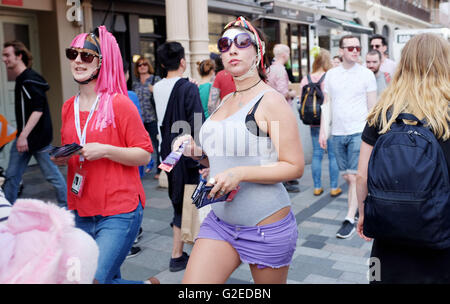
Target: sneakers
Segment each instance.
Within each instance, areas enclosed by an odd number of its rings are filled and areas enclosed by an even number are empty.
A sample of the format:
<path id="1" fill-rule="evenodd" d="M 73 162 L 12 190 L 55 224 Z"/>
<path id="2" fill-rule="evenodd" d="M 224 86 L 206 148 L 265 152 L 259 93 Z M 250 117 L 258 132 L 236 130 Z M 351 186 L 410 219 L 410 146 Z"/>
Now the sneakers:
<path id="1" fill-rule="evenodd" d="M 142 249 L 141 248 L 137 246 L 133 246 L 130 250 L 130 252 L 128 254 L 126 258 L 129 258 L 134 257 L 141 253 L 142 251 Z"/>
<path id="2" fill-rule="evenodd" d="M 134 245 L 138 244 L 141 239 L 143 234 L 143 230 L 141 226 L 139 229 L 139 230 L 138 234 L 134 242 Z"/>
<path id="3" fill-rule="evenodd" d="M 313 196 L 318 196 L 322 194 L 324 192 L 323 188 L 314 188 L 313 194 L 315 195 Z"/>
<path id="4" fill-rule="evenodd" d="M 350 237 L 355 231 L 355 225 L 350 222 L 349 220 L 345 220 L 342 225 L 340 229 L 338 231 L 336 235 L 337 238 L 340 238 L 345 239 Z"/>
<path id="5" fill-rule="evenodd" d="M 182 256 L 181 256 L 177 258 L 171 258 L 170 261 L 169 268 L 170 272 L 177 272 L 185 269 L 187 265 L 189 257 L 189 255 L 185 252 L 183 252 Z"/>
<path id="6" fill-rule="evenodd" d="M 330 191 L 330 195 L 333 197 L 337 197 L 338 196 L 342 193 L 342 189 L 338 187 L 338 188 L 333 189 Z"/>

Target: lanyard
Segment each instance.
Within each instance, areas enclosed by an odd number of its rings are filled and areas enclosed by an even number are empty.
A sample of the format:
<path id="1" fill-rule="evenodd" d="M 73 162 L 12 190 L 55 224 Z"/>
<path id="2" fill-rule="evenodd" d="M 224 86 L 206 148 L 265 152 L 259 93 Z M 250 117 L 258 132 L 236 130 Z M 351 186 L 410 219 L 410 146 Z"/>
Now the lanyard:
<path id="1" fill-rule="evenodd" d="M 82 131 L 80 126 L 79 105 L 79 96 L 78 94 L 74 102 L 75 127 L 80 143 L 81 146 L 85 145 L 86 141 L 86 132 L 88 124 L 94 113 L 98 102 L 99 101 L 99 97 L 98 95 L 94 104 L 93 104 L 91 108 L 83 130 Z M 84 162 L 84 157 L 80 154 L 80 162 Z"/>

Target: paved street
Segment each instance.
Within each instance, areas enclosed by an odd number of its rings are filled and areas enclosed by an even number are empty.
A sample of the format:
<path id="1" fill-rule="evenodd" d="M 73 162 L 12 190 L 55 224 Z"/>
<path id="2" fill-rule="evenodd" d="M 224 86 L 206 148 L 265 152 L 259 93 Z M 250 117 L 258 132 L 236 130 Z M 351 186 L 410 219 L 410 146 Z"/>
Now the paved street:
<path id="1" fill-rule="evenodd" d="M 334 199 L 329 194 L 328 164 L 326 155 L 323 164 L 323 184 L 325 191 L 320 197 L 314 197 L 310 165 L 306 166 L 304 175 L 300 180 L 301 192 L 290 194 L 293 203 L 292 207 L 299 226 L 299 236 L 297 247 L 288 277 L 288 284 L 364 284 L 368 283 L 366 276 L 368 268 L 366 264 L 370 253 L 371 244 L 360 239 L 356 233 L 350 238 L 345 240 L 337 239 L 335 235 L 346 214 L 347 198 L 347 186 L 343 187 L 345 193 Z M 184 271 L 173 273 L 168 270 L 172 243 L 172 231 L 169 225 L 172 214 L 172 208 L 167 193 L 167 189 L 158 188 L 158 184 L 151 174 L 144 177 L 143 182 L 147 197 L 147 207 L 144 212 L 144 218 L 142 226 L 144 233 L 143 237 L 139 244 L 143 250 L 138 256 L 126 260 L 122 267 L 122 274 L 124 278 L 134 280 L 142 280 L 152 276 L 158 277 L 162 283 L 176 284 L 181 282 Z M 31 166 L 24 175 L 24 189 L 22 197 L 38 198 L 47 201 L 55 201 L 55 194 L 50 184 L 45 181 L 37 166 Z M 227 283 L 245 284 L 252 283 L 251 273 L 247 264 L 242 264 L 232 275 Z M 184 247 L 189 254 L 193 246 L 189 245 Z M 341 177 L 340 184 L 344 185 L 344 181 Z"/>

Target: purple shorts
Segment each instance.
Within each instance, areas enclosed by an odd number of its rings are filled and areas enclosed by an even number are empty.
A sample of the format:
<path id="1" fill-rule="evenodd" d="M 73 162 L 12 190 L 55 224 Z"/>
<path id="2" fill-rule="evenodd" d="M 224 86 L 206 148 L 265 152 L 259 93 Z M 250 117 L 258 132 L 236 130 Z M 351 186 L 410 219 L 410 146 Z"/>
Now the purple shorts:
<path id="1" fill-rule="evenodd" d="M 258 226 L 250 226 L 232 225 L 223 221 L 216 216 L 212 210 L 202 223 L 197 239 L 202 238 L 226 241 L 237 251 L 242 262 L 250 264 L 257 264 L 259 268 L 267 268 L 265 267 L 278 268 L 288 266 L 291 262 L 296 246 L 298 231 L 295 217 L 291 211 L 285 218 L 270 224 Z"/>

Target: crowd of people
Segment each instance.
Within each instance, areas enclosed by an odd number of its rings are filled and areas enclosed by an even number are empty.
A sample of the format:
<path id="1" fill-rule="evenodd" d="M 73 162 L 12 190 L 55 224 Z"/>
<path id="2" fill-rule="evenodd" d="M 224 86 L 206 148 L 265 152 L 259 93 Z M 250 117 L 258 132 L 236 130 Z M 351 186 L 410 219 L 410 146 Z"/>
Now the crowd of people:
<path id="1" fill-rule="evenodd" d="M 368 169 L 373 149 L 382 155 L 392 153 L 375 145 L 388 132 L 392 124 L 411 120 L 400 114 L 409 113 L 430 128 L 445 154 L 447 184 L 439 189 L 449 205 L 450 140 L 449 87 L 450 46 L 448 42 L 431 34 L 421 34 L 407 43 L 397 64 L 387 57 L 387 40 L 378 34 L 370 38 L 370 49 L 361 65 L 361 44 L 358 36 L 346 35 L 339 40 L 339 54 L 333 57 L 323 48 L 315 54 L 311 73 L 300 79 L 298 91 L 294 90 L 286 67 L 289 63 L 290 48 L 282 44 L 275 45 L 273 61 L 269 62 L 264 33 L 241 16 L 225 26 L 218 42 L 220 56 L 197 62 L 200 83 L 183 77 L 187 67 L 183 45 L 177 42 L 166 42 L 157 48 L 158 63 L 167 73 L 164 78 L 159 77 L 148 58 L 141 56 L 134 63 L 132 89 L 127 89 L 130 66 L 122 57 L 116 39 L 104 26 L 76 36 L 66 50 L 68 66 L 80 92 L 65 101 L 62 108 L 61 145 L 77 143 L 83 147 L 76 153 L 61 157 L 50 156 L 48 152 L 52 137 L 52 127 L 46 94 L 49 88 L 44 78 L 32 69 L 32 56 L 22 42 L 14 41 L 4 43 L 2 57 L 8 71 L 16 80 L 15 94 L 17 137 L 11 147 L 9 165 L 5 176 L 3 205 L 26 206 L 18 197 L 20 183 L 31 156 L 35 157 L 46 179 L 55 187 L 59 206 L 75 219 L 67 224 L 80 232 L 80 238 L 90 237 L 94 241 L 87 250 L 98 257 L 88 273 L 94 283 L 157 284 L 160 280 L 151 276 L 145 281 L 132 281 L 122 278 L 120 268 L 126 258 L 140 251 L 136 245 L 142 232 L 141 224 L 147 196 L 142 185 L 141 177 L 155 168 L 154 178 L 159 179 L 159 164 L 173 151 L 184 145 L 183 156 L 167 175 L 168 195 L 173 207 L 172 229 L 173 242 L 169 265 L 171 272 L 185 270 L 182 283 L 224 283 L 241 263 L 248 263 L 255 283 L 285 283 L 298 240 L 298 228 L 288 192 L 300 192 L 299 181 L 304 172 L 305 160 L 296 115 L 305 115 L 305 107 L 329 109 L 330 115 L 322 115 L 309 124 L 313 153 L 311 163 L 314 196 L 326 193 L 322 184 L 322 158 L 327 153 L 331 196 L 336 197 L 343 192 L 339 185 L 340 173 L 348 185 L 347 213 L 335 237 L 346 240 L 356 231 L 365 240 L 372 240 L 365 228 L 365 202 L 373 193 L 367 182 L 376 174 Z M 450 282 L 449 247 L 411 250 L 411 246 L 375 237 L 371 255 L 380 259 L 383 266 L 381 282 Z M 183 204 L 186 185 L 197 184 L 201 176 L 207 178 L 211 197 L 221 196 L 240 187 L 233 200 L 214 203 L 202 223 L 190 255 L 185 252 L 181 234 Z M 0 235 L 12 238 L 21 216 L 1 217 Z M 58 166 L 67 166 L 67 180 L 63 177 Z M 314 105 L 307 105 L 308 95 L 314 91 Z M 16 266 L 11 254 L 8 261 L 3 254 L 3 262 Z M 32 205 L 47 211 L 36 201 Z"/>

